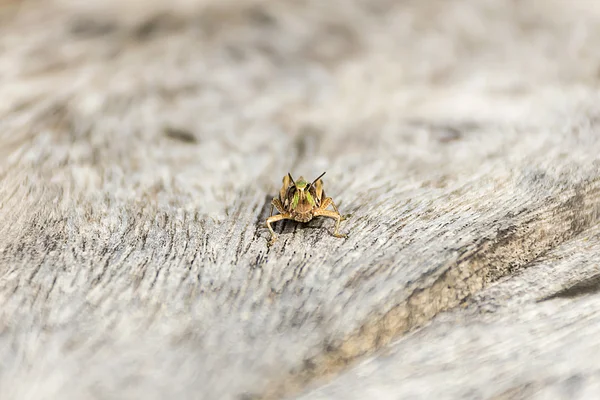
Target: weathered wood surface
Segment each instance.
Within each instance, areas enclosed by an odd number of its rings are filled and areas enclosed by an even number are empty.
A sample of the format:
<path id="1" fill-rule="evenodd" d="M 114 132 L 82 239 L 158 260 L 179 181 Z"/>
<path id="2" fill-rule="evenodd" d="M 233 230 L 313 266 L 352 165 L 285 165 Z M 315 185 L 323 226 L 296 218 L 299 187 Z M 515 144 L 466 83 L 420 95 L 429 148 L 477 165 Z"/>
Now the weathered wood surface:
<path id="1" fill-rule="evenodd" d="M 434 1 L 422 2 L 354 1 L 248 2 L 56 2 L 8 4 L 0 15 L 0 305 L 1 399 L 149 398 L 238 399 L 289 397 L 338 373 L 498 280 L 538 263 L 538 258 L 595 228 L 599 221 L 600 185 L 600 141 L 597 88 L 600 47 L 588 45 L 600 38 L 600 7 L 589 2 L 529 1 Z M 288 171 L 309 178 L 327 169 L 326 190 L 352 218 L 341 224 L 349 239 L 333 239 L 331 221 L 279 224 L 280 242 L 267 249 L 268 231 L 262 225 L 282 176 Z M 453 387 L 456 393 L 491 383 L 486 377 Z M 572 300 L 573 318 L 595 306 Z M 534 330 L 522 337 L 524 346 L 540 339 Z M 587 271 L 574 270 L 573 280 L 585 279 Z M 593 350 L 594 337 L 582 337 Z M 402 368 L 400 356 L 389 368 Z M 598 262 L 596 252 L 582 255 Z"/>
<path id="2" fill-rule="evenodd" d="M 363 362 L 323 388 L 308 393 L 299 399 L 395 399 L 418 398 L 453 399 L 475 398 L 514 399 L 595 399 L 600 392 L 600 298 L 600 226 L 595 228 L 549 252 L 524 271 L 478 293 L 460 308 L 437 316 L 429 326 L 402 339 L 376 357 Z"/>

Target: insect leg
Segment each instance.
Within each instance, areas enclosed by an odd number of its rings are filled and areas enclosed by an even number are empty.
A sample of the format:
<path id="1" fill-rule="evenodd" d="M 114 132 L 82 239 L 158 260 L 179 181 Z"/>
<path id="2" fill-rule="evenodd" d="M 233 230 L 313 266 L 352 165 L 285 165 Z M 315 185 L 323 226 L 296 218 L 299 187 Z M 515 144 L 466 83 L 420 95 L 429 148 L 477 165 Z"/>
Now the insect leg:
<path id="1" fill-rule="evenodd" d="M 277 214 L 279 215 L 271 216 L 266 220 L 266 224 L 271 233 L 271 239 L 269 243 L 271 245 L 276 241 L 277 237 L 277 236 L 271 226 L 272 222 L 273 223 L 281 220 L 288 219 L 291 217 L 287 214 Z"/>
<path id="2" fill-rule="evenodd" d="M 350 215 L 343 216 L 340 214 L 338 209 L 333 201 L 332 197 L 327 197 L 323 199 L 321 204 L 319 208 L 323 209 L 323 210 L 327 208 L 330 204 L 338 215 L 339 213 L 342 221 L 346 220 Z"/>
<path id="3" fill-rule="evenodd" d="M 342 219 L 341 215 L 336 211 L 333 211 L 327 210 L 322 207 L 314 211 L 314 216 L 322 216 L 331 218 L 336 220 L 335 230 L 333 234 L 333 236 L 340 238 L 344 238 L 348 236 L 347 235 L 339 233 L 339 226 Z"/>
<path id="4" fill-rule="evenodd" d="M 282 214 L 286 213 L 286 211 L 284 208 L 284 207 L 279 198 L 275 197 L 272 201 L 272 208 L 274 207 Z"/>

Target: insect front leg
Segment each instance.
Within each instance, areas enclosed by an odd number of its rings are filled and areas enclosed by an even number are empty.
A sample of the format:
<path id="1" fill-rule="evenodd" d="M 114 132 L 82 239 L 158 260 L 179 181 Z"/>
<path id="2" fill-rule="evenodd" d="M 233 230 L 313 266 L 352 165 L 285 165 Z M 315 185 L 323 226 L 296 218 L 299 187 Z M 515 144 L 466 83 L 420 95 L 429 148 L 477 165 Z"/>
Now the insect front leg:
<path id="1" fill-rule="evenodd" d="M 292 217 L 287 213 L 284 213 L 273 216 L 271 216 L 266 220 L 266 224 L 271 233 L 271 239 L 268 245 L 272 245 L 277 240 L 277 236 L 271 226 L 272 223 L 280 221 L 285 219 L 289 219 Z"/>
<path id="2" fill-rule="evenodd" d="M 340 238 L 344 238 L 348 236 L 347 235 L 339 233 L 339 227 L 340 223 L 343 219 L 338 210 L 333 201 L 331 197 L 326 197 L 322 202 L 320 207 L 314 211 L 314 216 L 322 216 L 331 218 L 336 220 L 335 230 L 333 236 Z M 330 205 L 332 205 L 335 211 L 325 210 Z"/>

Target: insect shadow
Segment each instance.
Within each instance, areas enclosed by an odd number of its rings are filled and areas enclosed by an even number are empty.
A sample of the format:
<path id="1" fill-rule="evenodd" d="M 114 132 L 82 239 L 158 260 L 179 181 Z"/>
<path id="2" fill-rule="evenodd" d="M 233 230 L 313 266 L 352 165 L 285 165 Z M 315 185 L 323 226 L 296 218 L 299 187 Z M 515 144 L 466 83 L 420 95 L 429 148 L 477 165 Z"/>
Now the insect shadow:
<path id="1" fill-rule="evenodd" d="M 279 234 L 293 234 L 294 231 L 308 229 L 312 230 L 323 229 L 327 229 L 326 219 L 314 219 L 306 223 L 303 223 L 291 220 L 283 220 L 274 225 L 274 231 Z M 274 195 L 268 194 L 265 195 L 263 204 L 256 220 L 256 230 L 255 237 L 268 238 L 269 236 L 269 231 L 264 221 L 268 218 L 271 208 L 271 203 Z M 274 210 L 273 215 L 278 214 L 278 210 Z"/>

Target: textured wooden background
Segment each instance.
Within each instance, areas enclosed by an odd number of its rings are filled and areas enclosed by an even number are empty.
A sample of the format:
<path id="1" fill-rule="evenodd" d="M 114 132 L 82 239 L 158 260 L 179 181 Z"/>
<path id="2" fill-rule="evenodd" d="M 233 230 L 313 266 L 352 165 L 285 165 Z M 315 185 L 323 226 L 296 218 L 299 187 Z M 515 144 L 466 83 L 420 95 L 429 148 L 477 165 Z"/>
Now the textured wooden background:
<path id="1" fill-rule="evenodd" d="M 0 399 L 270 399 L 299 396 L 304 399 L 493 398 L 591 398 L 600 391 L 600 119 L 600 6 L 593 1 L 527 0 L 439 0 L 417 1 L 362 0 L 94 1 L 52 0 L 44 1 L 0 1 Z M 348 239 L 333 238 L 331 220 L 276 224 L 279 241 L 270 249 L 264 221 L 284 173 L 311 178 L 326 170 L 325 190 L 351 218 L 341 224 Z"/>

